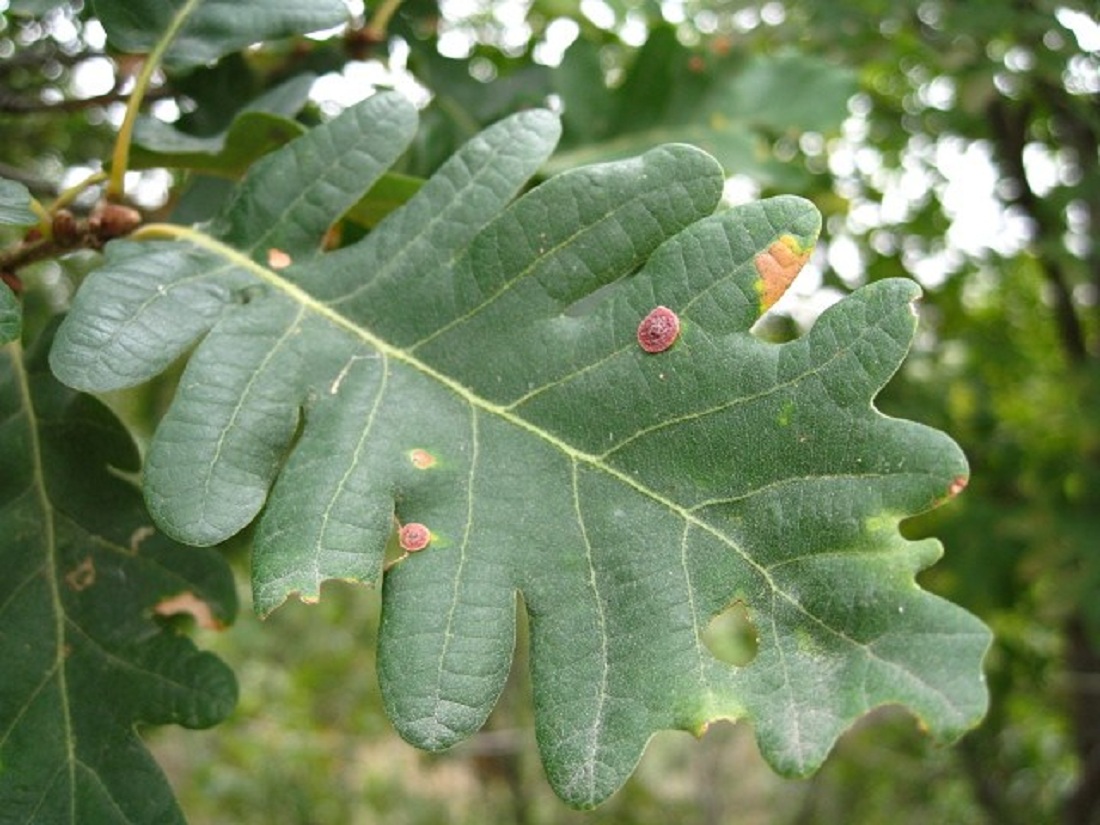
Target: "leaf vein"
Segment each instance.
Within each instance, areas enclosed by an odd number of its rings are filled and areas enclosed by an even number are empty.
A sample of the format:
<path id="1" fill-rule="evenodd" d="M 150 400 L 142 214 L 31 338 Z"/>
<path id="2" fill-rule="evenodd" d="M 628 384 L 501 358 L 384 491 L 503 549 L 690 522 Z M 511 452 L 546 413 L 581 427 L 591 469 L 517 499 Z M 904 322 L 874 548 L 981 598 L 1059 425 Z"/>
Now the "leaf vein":
<path id="1" fill-rule="evenodd" d="M 274 343 L 254 370 L 242 389 L 229 417 L 225 425 L 218 434 L 213 453 L 204 473 L 201 498 L 203 510 L 200 517 L 204 523 L 208 523 L 206 516 L 206 508 L 212 500 L 210 490 L 224 451 L 227 437 L 235 428 L 240 415 L 246 407 L 246 402 L 255 386 L 259 383 L 268 366 L 286 343 L 300 330 L 302 320 L 305 315 L 306 307 L 299 305 L 297 314 L 293 321 L 287 325 L 285 330 Z"/>
<path id="2" fill-rule="evenodd" d="M 472 522 L 474 477 L 476 477 L 479 452 L 479 436 L 477 414 L 477 408 L 470 406 L 471 451 L 470 466 L 467 476 L 467 517 L 455 572 L 443 639 L 443 644 L 438 660 L 435 689 L 436 689 L 435 722 L 446 725 L 439 717 L 440 702 L 455 700 L 441 696 L 446 662 L 454 636 L 454 622 L 459 603 L 459 590 L 466 564 L 469 547 L 469 539 Z"/>
<path id="3" fill-rule="evenodd" d="M 592 593 L 595 606 L 600 644 L 599 656 L 601 669 L 596 696 L 596 707 L 589 730 L 586 736 L 586 757 L 583 763 L 587 771 L 588 787 L 586 791 L 590 799 L 595 793 L 595 766 L 598 761 L 601 731 L 609 689 L 608 683 L 610 666 L 609 659 L 609 645 L 607 623 L 604 602 L 598 583 L 592 545 L 589 539 L 579 495 L 578 465 L 575 459 L 571 464 L 571 478 L 574 508 L 583 543 L 585 547 L 585 557 L 589 572 L 588 586 Z"/>
<path id="4" fill-rule="evenodd" d="M 321 523 L 316 536 L 311 562 L 312 562 L 314 584 L 319 587 L 323 579 L 320 563 L 322 552 L 326 543 L 324 539 L 327 533 L 334 507 L 342 495 L 360 462 L 369 436 L 372 432 L 387 389 L 389 374 L 389 359 L 382 353 L 381 374 L 378 388 L 369 413 L 353 450 L 351 458 L 327 503 L 321 518 Z M 334 393 L 346 372 L 359 356 L 353 355 L 334 383 L 333 389 Z"/>

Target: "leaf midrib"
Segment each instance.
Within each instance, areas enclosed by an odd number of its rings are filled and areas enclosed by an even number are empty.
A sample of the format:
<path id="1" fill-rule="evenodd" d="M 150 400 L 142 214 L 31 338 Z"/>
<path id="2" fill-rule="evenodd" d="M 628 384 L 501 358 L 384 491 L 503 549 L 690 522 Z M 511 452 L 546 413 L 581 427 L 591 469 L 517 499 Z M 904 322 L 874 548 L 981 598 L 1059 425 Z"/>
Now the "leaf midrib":
<path id="1" fill-rule="evenodd" d="M 57 540 L 54 521 L 54 510 L 47 491 L 43 469 L 44 460 L 31 389 L 25 366 L 23 349 L 19 341 L 13 341 L 6 346 L 15 377 L 23 408 L 26 412 L 28 437 L 32 468 L 32 482 L 39 504 L 44 515 L 43 522 L 42 542 L 46 550 L 45 578 L 50 591 L 56 643 L 54 663 L 50 679 L 55 674 L 58 681 L 60 706 L 64 729 L 65 762 L 69 789 L 69 822 L 76 822 L 76 779 L 73 723 L 68 691 L 64 646 L 66 618 L 64 614 L 58 574 Z"/>

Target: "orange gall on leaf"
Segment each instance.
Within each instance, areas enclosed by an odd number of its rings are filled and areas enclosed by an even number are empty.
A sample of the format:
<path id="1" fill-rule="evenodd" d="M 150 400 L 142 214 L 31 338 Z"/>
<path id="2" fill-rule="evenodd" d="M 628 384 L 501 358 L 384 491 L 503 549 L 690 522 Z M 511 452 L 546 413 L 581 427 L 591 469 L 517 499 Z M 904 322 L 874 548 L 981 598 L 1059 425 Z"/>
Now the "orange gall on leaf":
<path id="1" fill-rule="evenodd" d="M 276 248 L 269 248 L 267 255 L 268 266 L 272 269 L 280 270 L 290 266 L 292 262 L 291 256 L 284 251 Z"/>
<path id="2" fill-rule="evenodd" d="M 432 535 L 430 531 L 425 525 L 415 522 L 410 522 L 400 528 L 398 536 L 400 547 L 405 551 L 411 553 L 423 550 L 431 543 Z"/>
<path id="3" fill-rule="evenodd" d="M 418 448 L 409 452 L 409 460 L 416 469 L 424 470 L 429 469 L 436 465 L 437 461 L 436 457 L 426 450 Z"/>
<path id="4" fill-rule="evenodd" d="M 757 284 L 757 289 L 760 294 L 760 304 L 761 312 L 765 311 L 775 304 L 786 291 L 811 255 L 812 247 L 803 249 L 795 238 L 789 235 L 784 235 L 770 245 L 767 250 L 758 254 L 753 261 L 760 279 Z"/>
<path id="5" fill-rule="evenodd" d="M 670 348 L 680 334 L 680 321 L 675 312 L 665 306 L 658 306 L 651 311 L 640 323 L 637 330 L 637 340 L 642 349 L 648 353 L 657 353 L 662 352 Z"/>

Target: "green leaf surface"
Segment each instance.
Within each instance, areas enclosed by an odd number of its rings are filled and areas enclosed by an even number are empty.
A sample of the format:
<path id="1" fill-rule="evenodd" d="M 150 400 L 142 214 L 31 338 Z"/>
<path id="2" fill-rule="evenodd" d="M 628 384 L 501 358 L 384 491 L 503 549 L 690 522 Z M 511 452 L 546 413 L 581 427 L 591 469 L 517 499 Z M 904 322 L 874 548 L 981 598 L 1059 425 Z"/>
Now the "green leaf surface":
<path id="1" fill-rule="evenodd" d="M 360 201 L 349 210 L 346 217 L 367 228 L 373 228 L 387 215 L 410 200 L 423 185 L 423 179 L 398 173 L 391 172 L 383 176 Z"/>
<path id="2" fill-rule="evenodd" d="M 177 24 L 181 26 L 165 56 L 165 64 L 170 68 L 181 69 L 203 65 L 256 42 L 338 26 L 347 20 L 348 12 L 342 0 L 92 0 L 93 11 L 104 27 L 110 44 L 122 52 L 147 53 Z"/>
<path id="3" fill-rule="evenodd" d="M 291 118 L 306 104 L 314 75 L 304 73 L 262 95 L 241 109 L 226 130 L 218 134 L 206 136 L 188 134 L 154 118 L 143 118 L 136 123 L 131 161 L 131 168 L 174 167 L 238 177 L 259 157 L 301 135 L 306 129 Z"/>
<path id="4" fill-rule="evenodd" d="M 57 4 L 56 0 L 9 0 L 8 5 L 8 10 L 17 15 L 37 16 L 41 16 L 56 8 Z"/>
<path id="5" fill-rule="evenodd" d="M 321 255 L 319 239 L 411 140 L 415 124 L 409 106 L 385 95 L 369 100 L 263 160 L 208 231 L 147 227 L 142 239 L 109 245 L 106 265 L 84 282 L 52 353 L 53 368 L 67 384 L 102 390 L 143 382 L 194 347 L 175 400 L 152 441 L 145 469 L 147 501 L 158 523 L 180 540 L 207 545 L 231 536 L 256 518 L 252 585 L 257 610 L 267 614 L 292 594 L 315 602 L 325 578 L 383 583 L 378 667 L 384 704 L 401 734 L 422 748 L 444 749 L 481 727 L 506 681 L 514 644 L 517 593 L 529 616 L 537 735 L 547 773 L 556 791 L 573 806 L 592 806 L 620 787 L 656 730 L 701 730 L 718 718 L 751 719 L 764 756 L 784 774 L 811 772 L 853 720 L 880 704 L 910 706 L 937 739 L 950 740 L 978 722 L 987 701 L 980 665 L 990 634 L 970 614 L 918 588 L 913 578 L 942 552 L 937 541 L 905 541 L 898 522 L 952 496 L 965 482 L 968 466 L 954 442 L 936 430 L 880 415 L 871 400 L 899 366 L 915 333 L 917 286 L 901 279 L 869 285 L 832 307 L 804 338 L 782 345 L 763 343 L 750 329 L 814 246 L 821 218 L 806 200 L 780 197 L 715 214 L 724 179 L 715 159 L 687 145 L 665 145 L 633 159 L 566 172 L 515 198 L 553 150 L 560 127 L 546 111 L 511 116 L 477 136 L 360 243 Z M 760 637 L 754 661 L 738 667 L 716 659 L 702 639 L 714 616 L 744 607 Z M 635 340 L 639 322 L 658 304 L 678 313 L 681 335 L 668 350 L 650 355 Z M 398 523 L 427 525 L 431 544 L 383 571 L 383 553 Z M 285 251 L 293 263 L 276 271 L 265 264 L 270 246 Z"/>
<path id="6" fill-rule="evenodd" d="M 658 27 L 636 57 L 622 84 L 613 91 L 591 81 L 599 59 L 596 45 L 580 37 L 570 48 L 554 75 L 554 84 L 565 105 L 566 146 L 555 155 L 545 170 L 552 173 L 580 165 L 630 156 L 663 142 L 690 142 L 712 153 L 729 173 L 747 174 L 765 183 L 773 183 L 781 173 L 770 147 L 775 136 L 813 131 L 827 134 L 837 131 L 847 114 L 847 101 L 857 90 L 854 74 L 814 57 L 799 54 L 751 55 L 706 52 L 680 44 L 672 27 Z"/>
<path id="7" fill-rule="evenodd" d="M 0 177 L 0 224 L 23 226 L 29 226 L 38 223 L 38 218 L 30 207 L 32 200 L 29 190 L 21 183 Z"/>
<path id="8" fill-rule="evenodd" d="M 0 282 L 0 346 L 20 338 L 22 327 L 22 310 L 18 296 L 4 283 Z"/>
<path id="9" fill-rule="evenodd" d="M 72 823 L 183 822 L 170 788 L 135 732 L 136 725 L 176 723 L 188 727 L 206 727 L 224 719 L 237 701 L 233 674 L 215 656 L 201 651 L 164 620 L 182 611 L 209 625 L 230 623 L 237 607 L 230 569 L 215 551 L 181 547 L 153 529 L 137 490 L 118 473 L 136 471 L 139 459 L 128 434 L 102 405 L 59 384 L 50 373 L 44 351 L 25 359 L 18 342 L 0 349 L 0 563 L 0 659 L 4 664 L 0 687 L 0 819 L 6 822 Z"/>

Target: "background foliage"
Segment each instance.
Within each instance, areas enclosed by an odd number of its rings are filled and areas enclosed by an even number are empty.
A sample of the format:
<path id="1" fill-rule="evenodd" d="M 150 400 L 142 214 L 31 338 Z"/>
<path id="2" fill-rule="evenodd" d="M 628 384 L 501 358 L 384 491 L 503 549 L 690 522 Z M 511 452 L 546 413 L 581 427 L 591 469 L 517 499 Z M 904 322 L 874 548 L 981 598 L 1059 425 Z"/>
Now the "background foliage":
<path id="1" fill-rule="evenodd" d="M 436 4 L 409 0 L 384 25 L 373 6 L 351 27 L 238 52 L 177 79 L 171 64 L 151 94 L 154 112 L 175 122 L 145 121 L 138 128 L 132 167 L 176 166 L 173 177 L 150 171 L 132 185 L 146 214 L 191 222 L 214 214 L 231 180 L 256 158 L 380 83 L 395 82 L 426 104 L 416 144 L 352 215 L 366 228 L 412 192 L 460 143 L 500 116 L 551 97 L 564 105 L 565 136 L 556 168 L 635 152 L 658 140 L 683 139 L 708 147 L 734 176 L 733 198 L 792 191 L 812 198 L 828 219 L 816 262 L 821 279 L 770 317 L 762 332 L 777 340 L 793 336 L 831 295 L 896 274 L 913 275 L 926 286 L 920 345 L 880 403 L 888 412 L 938 425 L 961 441 L 974 475 L 965 496 L 907 528 L 943 537 L 949 552 L 923 584 L 979 614 L 998 634 L 987 668 L 994 701 L 987 722 L 951 751 L 933 750 L 905 716 L 886 713 L 846 737 L 838 752 L 812 780 L 791 784 L 767 774 L 742 730 L 711 732 L 700 746 L 663 734 L 627 788 L 587 820 L 720 822 L 735 812 L 745 821 L 868 822 L 911 817 L 913 821 L 1097 821 L 1100 804 L 1100 477 L 1100 377 L 1100 199 L 1097 10 L 1090 2 L 951 2 L 631 3 Z M 233 634 L 201 638 L 238 672 L 245 704 L 229 722 L 206 734 L 164 729 L 153 737 L 192 821 L 435 821 L 456 809 L 469 820 L 572 821 L 546 794 L 527 734 L 522 662 L 485 734 L 444 757 L 416 756 L 391 740 L 373 688 L 374 609 L 335 586 L 318 608 L 332 622 L 319 622 L 297 605 L 276 614 L 260 632 L 247 612 Z M 133 62 L 107 48 L 90 6 L 9 0 L 0 31 L 0 173 L 45 198 L 82 178 L 109 156 Z M 88 263 L 84 253 L 23 268 L 25 323 L 33 334 L 63 304 Z M 138 433 L 147 432 L 171 388 L 168 382 L 110 401 Z"/>

